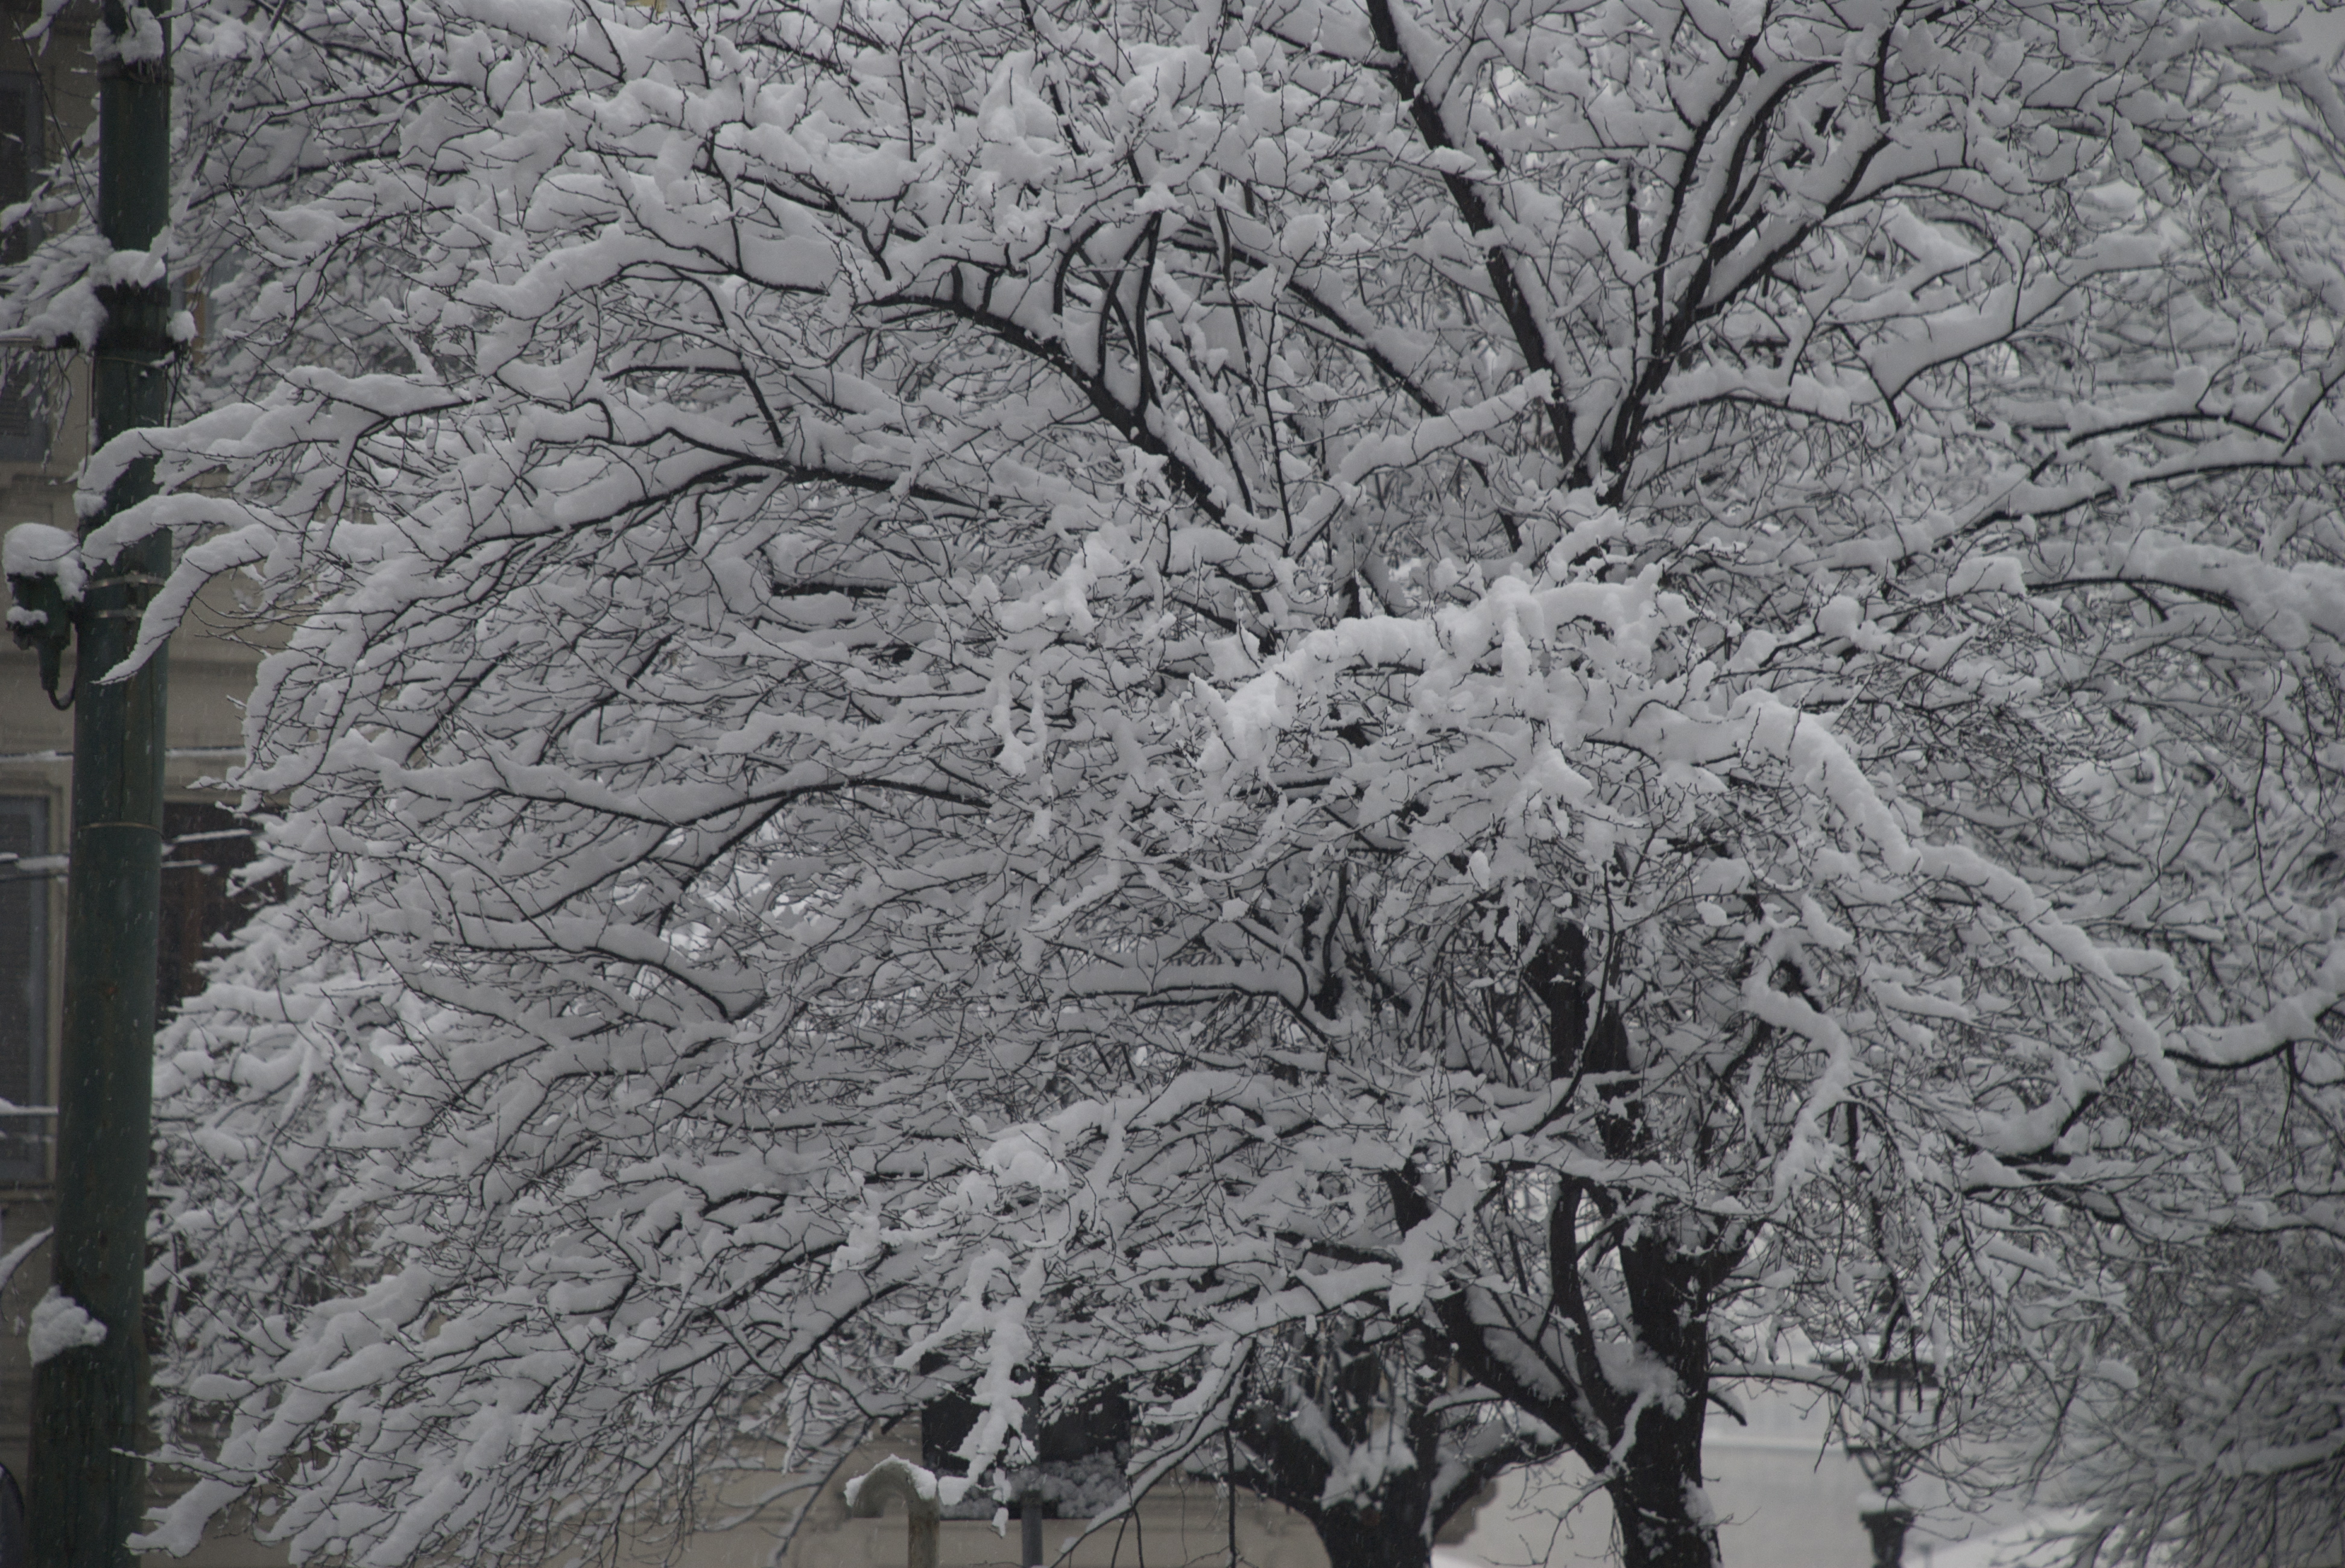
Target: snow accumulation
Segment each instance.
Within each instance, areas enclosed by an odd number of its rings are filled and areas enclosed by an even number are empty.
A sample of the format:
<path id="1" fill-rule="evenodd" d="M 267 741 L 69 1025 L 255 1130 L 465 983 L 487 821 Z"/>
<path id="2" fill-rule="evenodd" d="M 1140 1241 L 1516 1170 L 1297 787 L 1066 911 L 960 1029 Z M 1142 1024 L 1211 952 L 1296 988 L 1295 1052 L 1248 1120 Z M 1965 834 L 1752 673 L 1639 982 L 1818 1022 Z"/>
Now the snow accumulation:
<path id="1" fill-rule="evenodd" d="M 72 533 L 47 524 L 25 521 L 10 529 L 0 542 L 0 567 L 9 578 L 54 578 L 68 602 L 80 600 L 86 582 L 77 541 Z M 12 608 L 9 620 L 17 622 L 17 612 Z"/>
<path id="2" fill-rule="evenodd" d="M 851 1512 L 868 1483 L 878 1483 L 890 1491 L 889 1482 L 908 1487 L 923 1501 L 937 1501 L 939 1492 L 939 1479 L 935 1472 L 899 1458 L 883 1460 L 870 1471 L 848 1480 L 844 1488 L 844 1498 Z"/>
<path id="3" fill-rule="evenodd" d="M 27 1339 L 29 1360 L 36 1366 L 68 1350 L 102 1343 L 107 1335 L 107 1326 L 89 1316 L 79 1302 L 62 1296 L 53 1286 L 33 1310 Z"/>
<path id="4" fill-rule="evenodd" d="M 2081 1511 L 2071 1510 L 2033 1517 L 1991 1533 L 1935 1549 L 1929 1559 L 1933 1568 L 2047 1568 L 2067 1561 L 2076 1543 L 2067 1533 L 2084 1524 L 2088 1517 Z"/>

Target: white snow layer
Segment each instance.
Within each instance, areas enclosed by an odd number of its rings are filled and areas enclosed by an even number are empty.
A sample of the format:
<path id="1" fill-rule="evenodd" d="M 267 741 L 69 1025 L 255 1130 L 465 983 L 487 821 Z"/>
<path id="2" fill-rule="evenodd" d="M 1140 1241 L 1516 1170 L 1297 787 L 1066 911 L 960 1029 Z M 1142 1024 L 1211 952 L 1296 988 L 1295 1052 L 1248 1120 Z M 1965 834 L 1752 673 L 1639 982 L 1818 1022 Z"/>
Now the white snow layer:
<path id="1" fill-rule="evenodd" d="M 25 522 L 9 529 L 0 545 L 0 569 L 9 577 L 54 577 L 67 602 L 79 601 L 86 584 L 86 573 L 80 558 L 79 544 L 73 533 L 44 523 Z"/>
<path id="2" fill-rule="evenodd" d="M 63 1296 L 53 1286 L 33 1310 L 27 1340 L 29 1359 L 36 1366 L 68 1350 L 102 1343 L 107 1333 L 107 1326 L 89 1316 L 79 1302 Z"/>
<path id="3" fill-rule="evenodd" d="M 867 1483 L 893 1482 L 908 1488 L 924 1501 L 934 1502 L 939 1497 L 939 1477 L 934 1472 L 900 1458 L 892 1457 L 883 1461 L 870 1471 L 848 1480 L 844 1488 L 844 1499 L 851 1512 Z"/>

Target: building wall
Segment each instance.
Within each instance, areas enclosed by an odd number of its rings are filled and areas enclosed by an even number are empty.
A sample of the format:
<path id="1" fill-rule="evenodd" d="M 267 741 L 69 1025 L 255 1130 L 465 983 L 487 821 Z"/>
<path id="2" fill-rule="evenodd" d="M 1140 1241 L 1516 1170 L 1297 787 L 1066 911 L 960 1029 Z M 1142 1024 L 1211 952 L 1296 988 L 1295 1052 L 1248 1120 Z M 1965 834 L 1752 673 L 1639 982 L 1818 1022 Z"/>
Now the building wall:
<path id="1" fill-rule="evenodd" d="M 775 1554 L 775 1537 L 797 1508 L 797 1499 L 784 1499 L 766 1522 L 737 1543 L 711 1535 L 694 1543 L 679 1568 L 899 1568 L 905 1560 L 907 1524 L 899 1505 L 879 1519 L 850 1519 L 842 1492 L 845 1480 L 891 1456 L 920 1462 L 917 1438 L 889 1436 L 862 1447 L 825 1482 L 786 1550 Z M 1083 1538 L 1065 1562 L 1069 1568 L 1175 1568 L 1228 1563 L 1230 1502 L 1210 1484 L 1167 1484 L 1157 1487 L 1128 1520 Z M 1239 1492 L 1236 1521 L 1240 1558 L 1254 1568 L 1329 1568 L 1325 1554 L 1307 1523 L 1281 1506 Z M 1021 1532 L 1014 1518 L 1000 1535 L 987 1522 L 947 1520 L 940 1526 L 939 1568 L 1018 1568 Z M 1053 1554 L 1085 1528 L 1083 1520 L 1048 1520 L 1043 1530 L 1046 1551 Z"/>
<path id="2" fill-rule="evenodd" d="M 1856 1463 L 1846 1455 L 1828 1417 L 1812 1398 L 1789 1393 L 1740 1394 L 1748 1425 L 1714 1412 L 1706 1426 L 1704 1491 L 1721 1522 L 1721 1547 L 1726 1568 L 1872 1568 L 1872 1549 L 1859 1515 L 1879 1502 Z M 1575 1462 L 1518 1472 L 1505 1479 L 1462 1545 L 1473 1560 L 1497 1568 L 1568 1568 L 1616 1562 L 1613 1512 L 1600 1492 L 1584 1498 L 1589 1475 Z M 1942 1490 L 1916 1481 L 1904 1500 L 1921 1512 L 1906 1540 L 1909 1568 L 1926 1568 L 1941 1550 L 2019 1519 L 2018 1506 L 1955 1506 Z"/>

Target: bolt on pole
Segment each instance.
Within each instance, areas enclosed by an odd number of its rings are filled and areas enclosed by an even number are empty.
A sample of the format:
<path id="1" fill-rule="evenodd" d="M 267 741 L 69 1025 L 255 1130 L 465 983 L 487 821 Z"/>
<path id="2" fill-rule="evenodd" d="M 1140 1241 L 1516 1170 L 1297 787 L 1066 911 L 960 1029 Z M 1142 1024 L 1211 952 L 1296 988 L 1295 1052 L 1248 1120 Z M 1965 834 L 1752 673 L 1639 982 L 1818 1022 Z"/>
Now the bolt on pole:
<path id="1" fill-rule="evenodd" d="M 158 532 L 93 573 L 79 608 L 62 1070 L 59 1077 L 53 1284 L 105 1329 L 102 1340 L 60 1351 L 36 1367 L 28 1484 L 33 1559 L 39 1568 L 129 1568 L 128 1535 L 142 1526 L 146 1500 L 147 1359 L 142 1321 L 160 880 L 167 668 L 161 652 L 125 682 L 98 683 L 134 646 L 142 610 L 170 565 L 169 536 Z M 159 5 L 107 0 L 101 15 L 99 228 L 115 251 L 150 250 L 169 218 L 170 25 Z M 168 421 L 174 351 L 168 283 L 157 280 L 100 288 L 106 316 L 94 349 L 93 384 L 97 440 Z M 151 459 L 124 472 L 84 531 L 153 492 Z"/>

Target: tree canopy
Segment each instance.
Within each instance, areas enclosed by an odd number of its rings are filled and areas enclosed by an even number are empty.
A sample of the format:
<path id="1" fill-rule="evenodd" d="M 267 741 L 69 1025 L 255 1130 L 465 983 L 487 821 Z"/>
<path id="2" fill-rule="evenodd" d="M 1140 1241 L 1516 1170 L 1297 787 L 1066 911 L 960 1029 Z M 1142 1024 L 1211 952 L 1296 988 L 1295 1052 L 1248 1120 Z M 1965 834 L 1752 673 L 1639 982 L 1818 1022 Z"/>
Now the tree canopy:
<path id="1" fill-rule="evenodd" d="M 2286 1231 L 2334 1268 L 2336 1185 L 2242 1175 L 2242 1107 L 2335 1103 L 2344 964 L 2333 879 L 2345 615 L 2335 234 L 2286 161 L 2336 151 L 2345 105 L 2292 35 L 2248 5 L 1661 0 L 678 4 L 315 0 L 185 17 L 190 161 L 173 257 L 222 262 L 207 405 L 99 453 L 84 483 L 154 454 L 168 491 L 99 530 L 86 552 L 168 526 L 188 541 L 150 642 L 215 574 L 242 571 L 289 640 L 264 663 L 240 777 L 295 885 L 165 1045 L 183 1410 L 220 1424 L 164 1542 L 258 1488 L 299 1554 L 511 1556 L 731 1446 L 810 1444 L 955 1382 L 984 1409 L 965 1456 L 980 1476 L 1051 1402 L 1126 1390 L 1147 1432 L 1131 1479 L 1221 1467 L 1304 1511 L 1342 1562 L 1423 1563 L 1436 1526 L 1501 1466 L 1569 1452 L 1612 1498 L 1628 1564 L 1714 1563 L 1700 1439 L 1738 1379 L 1851 1393 L 1880 1361 L 1926 1363 L 1955 1431 L 1989 1431 L 2015 1363 L 2124 1382 L 2102 1346 L 2150 1251 Z M 17 272 L 15 323 L 63 334 L 99 266 L 68 234 Z"/>

